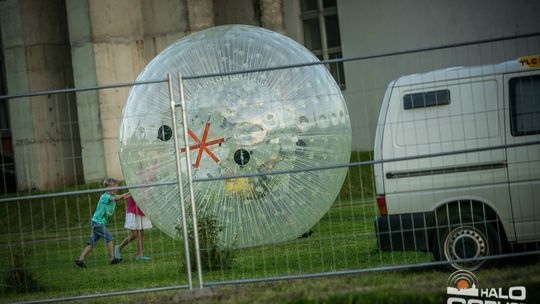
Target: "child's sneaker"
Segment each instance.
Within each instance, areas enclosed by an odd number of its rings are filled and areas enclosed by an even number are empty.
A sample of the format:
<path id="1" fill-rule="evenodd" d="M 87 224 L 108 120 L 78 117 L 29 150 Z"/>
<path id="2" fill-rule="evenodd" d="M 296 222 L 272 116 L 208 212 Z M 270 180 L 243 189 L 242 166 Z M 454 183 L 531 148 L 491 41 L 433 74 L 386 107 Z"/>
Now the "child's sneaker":
<path id="1" fill-rule="evenodd" d="M 82 260 L 77 259 L 77 260 L 74 261 L 74 263 L 78 266 L 82 268 L 86 268 L 87 267 L 84 261 Z"/>
<path id="2" fill-rule="evenodd" d="M 151 258 L 146 256 L 136 256 L 136 260 L 139 261 L 144 261 L 151 260 Z"/>
<path id="3" fill-rule="evenodd" d="M 120 263 L 122 260 L 123 259 L 115 257 L 112 259 L 111 260 L 110 264 L 112 265 Z"/>
<path id="4" fill-rule="evenodd" d="M 115 245 L 114 248 L 114 255 L 116 258 L 120 258 L 120 256 L 119 245 Z"/>

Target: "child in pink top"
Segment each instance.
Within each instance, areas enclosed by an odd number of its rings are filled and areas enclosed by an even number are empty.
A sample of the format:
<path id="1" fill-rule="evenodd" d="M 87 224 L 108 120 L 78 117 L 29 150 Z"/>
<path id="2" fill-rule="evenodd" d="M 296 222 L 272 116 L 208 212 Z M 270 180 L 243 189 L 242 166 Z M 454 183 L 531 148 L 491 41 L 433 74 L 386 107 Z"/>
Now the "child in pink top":
<path id="1" fill-rule="evenodd" d="M 144 228 L 145 229 L 153 228 L 149 219 L 145 216 L 143 212 L 136 204 L 133 198 L 131 196 L 128 200 L 126 207 L 126 213 L 125 228 L 131 230 L 131 233 L 122 241 L 120 245 L 115 245 L 115 257 L 120 258 L 120 253 L 123 248 L 129 243 L 134 240 L 138 238 L 137 247 L 137 251 L 136 260 L 150 260 L 151 258 L 143 255 Z"/>

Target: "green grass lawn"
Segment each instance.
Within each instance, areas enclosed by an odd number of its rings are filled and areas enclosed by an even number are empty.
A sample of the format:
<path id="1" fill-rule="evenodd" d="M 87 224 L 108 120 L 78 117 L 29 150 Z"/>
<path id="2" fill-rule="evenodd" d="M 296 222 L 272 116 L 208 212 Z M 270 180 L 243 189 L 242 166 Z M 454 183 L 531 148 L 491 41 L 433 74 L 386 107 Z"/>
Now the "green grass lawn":
<path id="1" fill-rule="evenodd" d="M 107 291 L 158 287 L 187 284 L 186 276 L 182 266 L 183 252 L 181 242 L 170 238 L 155 228 L 146 232 L 145 253 L 153 257 L 152 261 L 140 262 L 134 260 L 135 244 L 130 244 L 125 251 L 125 260 L 120 264 L 112 266 L 107 263 L 105 245 L 101 242 L 87 260 L 88 268 L 80 269 L 73 265 L 73 260 L 80 254 L 90 230 L 87 226 L 48 233 L 44 232 L 36 233 L 24 234 L 25 240 L 10 239 L 9 245 L 3 242 L 0 257 L 3 272 L 11 267 L 12 253 L 19 254 L 24 250 L 24 266 L 33 273 L 43 290 L 26 294 L 3 294 L 7 299 L 42 298 L 95 293 Z M 314 233 L 310 238 L 294 240 L 286 243 L 262 246 L 237 250 L 237 258 L 233 268 L 229 270 L 204 272 L 204 280 L 208 282 L 300 274 L 375 267 L 429 261 L 429 255 L 415 252 L 401 253 L 381 253 L 377 251 L 372 222 L 375 212 L 372 202 L 357 201 L 344 204 L 337 202 L 313 229 Z M 122 222 L 116 221 L 113 225 L 118 240 L 126 235 L 125 231 L 119 227 Z"/>
<path id="2" fill-rule="evenodd" d="M 38 283 L 39 290 L 17 293 L 3 291 L 0 300 L 4 301 L 58 297 L 113 291 L 180 285 L 188 284 L 182 263 L 183 255 L 182 244 L 154 228 L 145 232 L 145 254 L 151 256 L 153 260 L 143 262 L 135 261 L 135 242 L 124 249 L 124 262 L 114 266 L 108 265 L 105 244 L 101 241 L 87 259 L 88 268 L 82 270 L 72 263 L 80 254 L 90 233 L 89 221 L 97 203 L 100 193 L 4 203 L 0 206 L 0 269 L 3 275 L 17 263 L 30 272 Z M 204 282 L 210 282 L 325 272 L 425 262 L 430 260 L 430 254 L 414 252 L 381 253 L 377 250 L 373 222 L 376 215 L 371 167 L 351 167 L 342 191 L 329 211 L 312 229 L 314 233 L 311 237 L 283 243 L 236 250 L 237 258 L 232 269 L 204 272 Z M 128 234 L 124 227 L 124 202 L 120 202 L 109 227 L 118 242 Z M 369 153 L 353 153 L 352 161 L 370 159 Z M 92 185 L 68 189 L 69 191 L 97 187 Z"/>
<path id="3" fill-rule="evenodd" d="M 101 241 L 87 259 L 88 268 L 80 269 L 72 263 L 80 254 L 90 233 L 89 222 L 101 193 L 3 203 L 0 207 L 0 271 L 2 275 L 0 302 L 51 298 L 126 290 L 185 285 L 187 280 L 183 265 L 182 241 L 172 239 L 156 228 L 145 231 L 145 255 L 151 256 L 153 260 L 143 262 L 135 261 L 135 244 L 130 244 L 123 252 L 124 261 L 117 265 L 108 265 L 105 244 Z M 235 280 L 327 272 L 356 269 L 371 269 L 384 266 L 423 263 L 431 260 L 430 254 L 418 252 L 379 252 L 376 247 L 373 221 L 376 215 L 376 210 L 371 166 L 350 168 L 342 190 L 328 212 L 313 228 L 313 236 L 282 243 L 235 250 L 237 257 L 231 269 L 203 272 L 203 278 L 206 283 Z M 381 302 L 402 303 L 408 297 L 419 303 L 437 303 L 446 296 L 438 288 L 444 290 L 449 271 L 425 270 L 409 272 L 392 272 L 327 279 L 305 279 L 279 282 L 209 288 L 205 293 L 174 292 L 115 298 L 115 301 L 135 302 L 146 301 L 156 303 L 165 302 L 175 297 L 181 302 L 247 303 L 255 299 L 259 302 L 310 303 L 344 303 Z M 35 279 L 37 290 L 23 290 L 18 293 L 5 289 L 6 275 L 15 265 L 23 269 Z M 124 229 L 124 202 L 120 201 L 109 227 L 118 242 L 129 233 Z M 525 279 L 536 278 L 529 283 L 539 287 L 539 265 L 520 267 Z M 420 298 L 407 290 L 405 284 L 412 284 L 424 291 Z M 370 153 L 353 153 L 351 161 L 370 160 Z M 61 190 L 68 191 L 98 188 L 100 185 L 84 185 Z M 519 273 L 511 269 L 500 272 L 511 276 Z M 394 289 L 390 294 L 382 289 Z M 94 301 L 110 301 L 106 298 Z"/>
<path id="4" fill-rule="evenodd" d="M 121 303 L 226 303 L 232 304 L 249 303 L 282 303 L 287 304 L 298 303 L 330 303 L 335 304 L 344 303 L 374 303 L 397 304 L 446 303 L 448 298 L 446 293 L 447 281 L 451 271 L 439 269 L 418 269 L 403 271 L 391 271 L 331 277 L 292 280 L 251 284 L 227 286 L 220 286 L 190 291 L 186 290 L 172 291 L 115 297 L 114 302 Z M 506 290 L 511 286 L 526 286 L 526 303 L 538 303 L 540 296 L 540 262 L 535 258 L 502 261 L 497 268 L 479 270 L 475 272 L 480 288 L 502 288 Z M 97 303 L 110 303 L 110 297 L 91 300 Z M 501 304 L 506 302 L 500 299 Z"/>

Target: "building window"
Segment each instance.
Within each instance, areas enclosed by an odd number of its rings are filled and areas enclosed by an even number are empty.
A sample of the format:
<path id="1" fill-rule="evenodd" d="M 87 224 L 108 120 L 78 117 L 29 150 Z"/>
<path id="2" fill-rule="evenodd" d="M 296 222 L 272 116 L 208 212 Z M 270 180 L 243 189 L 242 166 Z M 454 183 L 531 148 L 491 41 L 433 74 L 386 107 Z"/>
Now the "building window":
<path id="1" fill-rule="evenodd" d="M 408 94 L 403 97 L 403 104 L 405 110 L 410 109 L 422 108 L 442 105 L 446 105 L 450 103 L 450 90 L 439 90 L 437 91 L 424 92 L 420 93 Z"/>
<path id="2" fill-rule="evenodd" d="M 510 106 L 511 134 L 514 136 L 519 136 L 536 134 L 540 134 L 540 75 L 513 78 L 509 80 Z"/>
<path id="3" fill-rule="evenodd" d="M 310 50 L 321 60 L 325 60 L 342 58 L 342 54 L 340 34 L 337 6 L 337 0 L 301 0 L 301 17 L 304 36 L 304 44 Z M 343 62 L 328 65 L 331 74 L 342 89 L 345 89 L 345 80 Z"/>

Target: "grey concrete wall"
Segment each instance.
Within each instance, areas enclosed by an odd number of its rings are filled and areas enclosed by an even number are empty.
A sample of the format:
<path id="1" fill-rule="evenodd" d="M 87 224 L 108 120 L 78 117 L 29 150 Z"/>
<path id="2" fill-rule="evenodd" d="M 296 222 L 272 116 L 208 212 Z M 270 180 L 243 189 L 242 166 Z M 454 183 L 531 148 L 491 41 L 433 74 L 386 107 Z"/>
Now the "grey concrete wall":
<path id="1" fill-rule="evenodd" d="M 261 26 L 260 17 L 260 8 L 258 0 L 214 0 L 213 3 L 215 25 L 234 24 L 244 24 L 257 26 Z"/>
<path id="2" fill-rule="evenodd" d="M 102 129 L 100 117 L 98 93 L 95 91 L 78 92 L 76 96 L 79 121 L 84 177 L 85 182 L 93 182 L 102 181 L 106 175 L 105 164 L 105 154 L 102 139 Z M 71 53 L 73 65 L 74 85 L 79 88 L 96 86 L 97 84 L 90 17 L 88 0 L 71 0 L 66 2 L 66 8 L 68 20 L 69 37 L 71 46 Z"/>
<path id="3" fill-rule="evenodd" d="M 195 0 L 119 0 L 115 1 L 101 0 L 69 0 L 68 11 L 75 76 L 77 87 L 126 82 L 134 80 L 150 60 L 171 43 L 191 32 L 200 30 L 219 24 L 219 22 L 230 23 L 260 24 L 260 12 L 259 1 L 245 0 L 227 1 Z M 108 176 L 123 178 L 118 157 L 118 129 L 121 122 L 121 114 L 129 91 L 129 87 L 78 94 L 79 114 L 86 113 L 87 119 L 81 122 L 81 133 L 85 166 L 85 176 L 88 182 Z M 280 13 L 281 1 L 265 1 L 266 18 L 274 20 L 273 26 L 278 30 L 283 30 L 283 22 L 275 15 Z"/>
<path id="4" fill-rule="evenodd" d="M 2 42 L 4 50 L 7 87 L 8 93 L 22 92 L 26 92 L 30 90 L 27 68 L 25 42 L 23 36 L 21 9 L 20 2 L 16 0 L 0 2 L 0 18 L 2 33 Z M 27 115 L 32 112 L 32 104 L 30 98 L 22 98 L 9 101 L 9 106 L 11 121 L 11 129 L 13 140 L 15 161 L 17 170 L 18 188 L 22 189 L 27 188 L 37 188 L 39 185 L 37 161 L 38 161 L 37 151 L 32 143 L 34 142 L 34 126 L 31 115 Z"/>
<path id="5" fill-rule="evenodd" d="M 91 0 L 89 4 L 90 19 L 95 66 L 96 80 L 98 85 L 133 81 L 145 65 L 144 51 L 144 38 L 141 1 L 125 0 L 112 1 L 104 0 Z M 106 175 L 118 178 L 122 177 L 118 154 L 118 130 L 120 125 L 122 110 L 128 95 L 129 88 L 98 90 L 99 109 Z"/>
<path id="6" fill-rule="evenodd" d="M 47 189 L 79 182 L 82 167 L 80 163 L 80 147 L 78 134 L 76 106 L 72 95 L 66 94 L 9 100 L 12 133 L 17 175 L 18 190 L 35 189 Z M 71 87 L 73 83 L 64 4 L 62 0 L 51 0 L 46 3 L 38 0 L 10 0 L 0 2 L 0 19 L 2 23 L 2 32 L 4 52 L 6 59 L 6 70 L 8 93 L 49 90 L 47 89 Z"/>
<path id="7" fill-rule="evenodd" d="M 282 34 L 286 33 L 283 11 L 284 7 L 283 0 L 260 0 L 261 23 L 260 21 L 262 27 L 269 29 Z"/>
<path id="8" fill-rule="evenodd" d="M 145 62 L 149 62 L 160 52 L 175 41 L 183 37 L 189 33 L 188 8 L 183 1 L 175 0 L 143 0 L 141 8 L 142 10 L 144 34 L 144 52 Z"/>
<path id="9" fill-rule="evenodd" d="M 188 33 L 188 9 L 185 1 L 171 0 L 120 0 L 116 1 L 100 0 L 68 0 L 67 4 L 75 83 L 79 87 L 127 82 L 135 80 L 146 64 L 168 45 Z M 77 96 L 79 114 L 81 118 L 81 132 L 86 182 L 101 180 L 108 176 L 123 178 L 118 156 L 118 131 L 121 121 L 123 108 L 130 88 L 119 88 L 80 93 Z"/>
<path id="10" fill-rule="evenodd" d="M 265 26 L 279 32 L 284 32 L 283 0 L 240 0 L 224 1 L 202 0 L 55 0 L 46 1 L 33 0 L 0 0 L 3 43 L 7 72 L 9 93 L 34 91 L 70 87 L 84 87 L 133 81 L 148 62 L 171 43 L 188 34 L 219 24 L 239 23 Z M 122 178 L 118 155 L 117 140 L 122 111 L 130 88 L 120 88 L 77 93 L 72 95 L 18 99 L 9 106 L 20 188 L 46 188 L 72 181 L 81 182 L 80 175 L 84 171 L 84 182 L 100 181 L 107 176 Z"/>
<path id="11" fill-rule="evenodd" d="M 378 1 L 360 0 L 338 0 L 338 9 L 343 57 L 364 56 L 500 37 L 536 32 L 540 32 L 540 23 L 538 15 L 540 8 L 540 1 L 530 0 L 516 1 L 494 0 L 478 0 L 474 1 L 460 0 L 406 0 L 402 1 L 382 0 Z M 513 59 L 523 55 L 540 53 L 540 37 L 532 38 L 420 53 L 345 63 L 346 88 L 343 92 L 347 102 L 353 130 L 353 150 L 372 150 L 373 141 L 381 102 L 387 85 L 392 80 L 405 75 L 456 66 L 468 66 L 495 63 Z M 285 22 L 288 35 L 300 42 L 303 41 L 298 0 L 285 1 Z"/>
<path id="12" fill-rule="evenodd" d="M 304 43 L 303 34 L 302 23 L 300 17 L 301 12 L 300 7 L 300 2 L 297 0 L 293 0 L 289 1 L 284 1 L 283 6 L 285 33 L 288 36 L 302 44 Z"/>
<path id="13" fill-rule="evenodd" d="M 263 27 L 280 33 L 286 33 L 283 12 L 284 5 L 283 0 L 213 0 L 214 20 L 214 25 L 237 24 L 244 24 Z M 202 1 L 198 4 L 201 4 L 208 1 Z"/>
<path id="14" fill-rule="evenodd" d="M 338 0 L 338 6 L 342 45 L 344 57 L 364 56 L 493 38 L 537 32 L 540 32 L 540 1 L 528 0 L 521 1 L 487 0 L 468 1 L 464 0 L 449 1 L 445 0 L 414 0 L 398 1 Z M 464 47 L 346 63 L 345 70 L 347 88 L 344 92 L 347 102 L 353 130 L 353 148 L 363 150 L 372 150 L 374 137 L 380 105 L 387 85 L 392 80 L 405 75 L 456 66 L 470 66 L 500 62 L 513 59 L 523 55 L 540 53 L 540 37 Z"/>
<path id="15" fill-rule="evenodd" d="M 189 32 L 196 32 L 207 28 L 215 25 L 214 18 L 214 13 L 213 0 L 186 0 L 188 14 Z"/>

